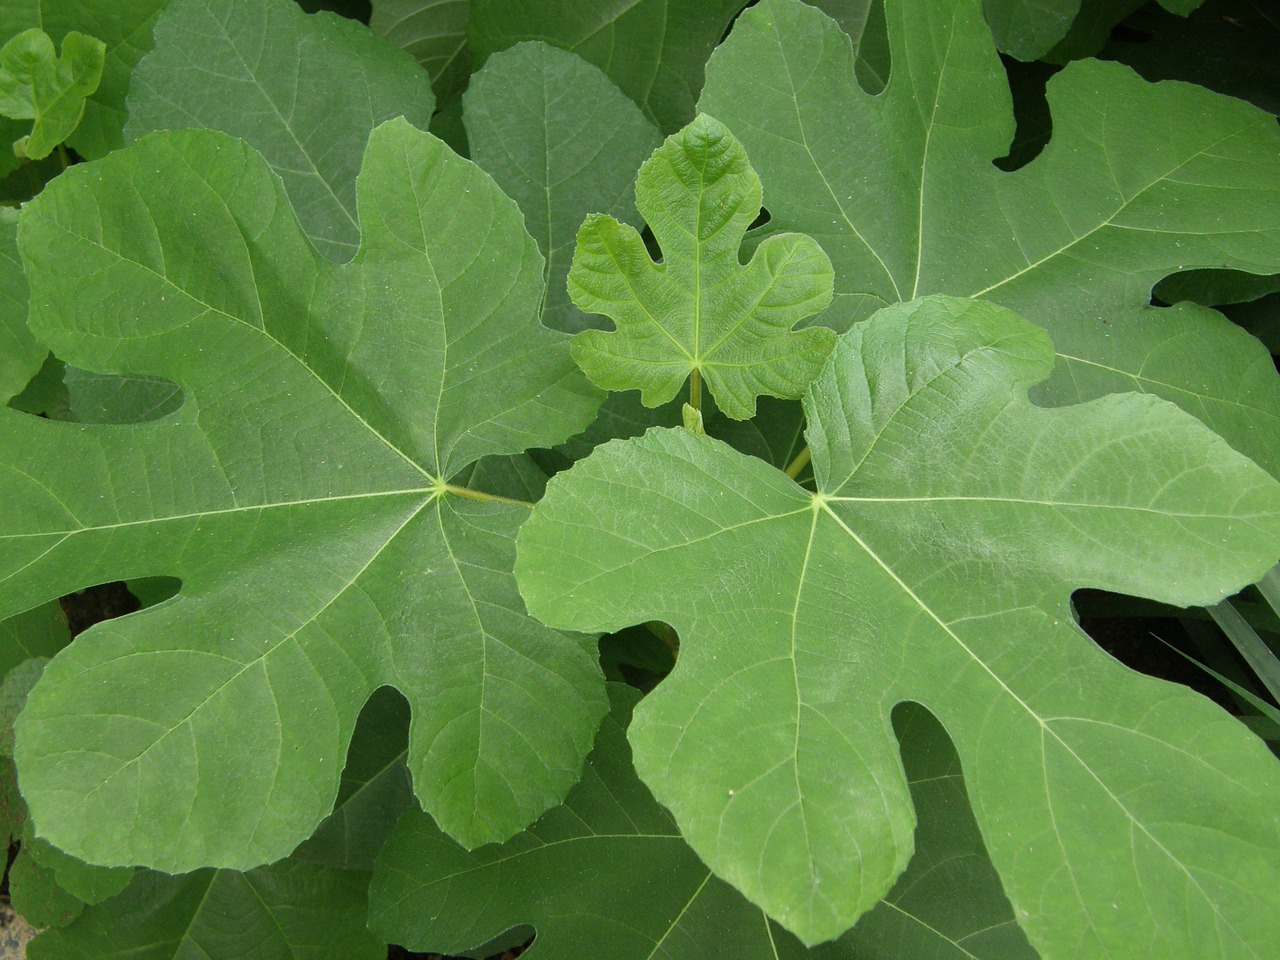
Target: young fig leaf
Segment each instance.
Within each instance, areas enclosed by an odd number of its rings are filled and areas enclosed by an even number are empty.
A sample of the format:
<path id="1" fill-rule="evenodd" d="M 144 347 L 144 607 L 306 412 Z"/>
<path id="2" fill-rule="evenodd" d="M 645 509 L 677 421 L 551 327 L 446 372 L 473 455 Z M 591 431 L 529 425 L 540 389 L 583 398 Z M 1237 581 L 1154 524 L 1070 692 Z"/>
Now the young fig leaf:
<path id="1" fill-rule="evenodd" d="M 13 37 L 0 50 L 0 113 L 11 118 L 35 120 L 32 132 L 14 145 L 17 154 L 34 160 L 46 157 L 73 133 L 83 116 L 86 98 L 96 91 L 102 76 L 106 47 L 100 40 L 74 31 L 67 33 L 62 41 L 60 56 L 55 50 L 54 43 L 44 31 L 34 27 Z"/>
<path id="2" fill-rule="evenodd" d="M 245 869 L 286 856 L 331 812 L 356 715 L 374 689 L 389 684 L 404 693 L 412 712 L 408 764 L 417 796 L 447 832 L 469 845 L 504 839 L 559 802 L 577 777 L 606 700 L 593 640 L 550 631 L 526 616 L 513 581 L 514 537 L 528 507 L 452 481 L 479 458 L 557 443 L 589 424 L 601 397 L 574 367 L 565 338 L 537 323 L 544 263 L 515 206 L 477 167 L 401 119 L 373 131 L 357 184 L 362 244 L 352 263 L 332 265 L 306 241 L 279 180 L 259 153 L 224 134 L 204 130 L 154 134 L 97 162 L 71 167 L 23 210 L 19 241 L 31 286 L 31 329 L 69 362 L 88 370 L 163 378 L 183 387 L 185 402 L 162 419 L 135 425 L 61 424 L 0 409 L 0 448 L 13 452 L 0 471 L 0 617 L 92 583 L 157 574 L 182 580 L 177 598 L 87 631 L 51 661 L 17 722 L 15 753 L 24 792 L 42 836 L 81 860 L 181 871 L 211 864 Z"/>
<path id="3" fill-rule="evenodd" d="M 803 489 L 775 468 L 686 430 L 654 429 L 639 439 L 609 443 L 555 478 L 520 534 L 516 572 L 531 613 L 563 629 L 604 630 L 660 619 L 681 634 L 676 669 L 639 705 L 630 732 L 637 771 L 706 863 L 809 944 L 837 936 L 884 897 L 910 858 L 915 820 L 889 715 L 895 704 L 915 700 L 938 717 L 955 743 L 983 837 L 1021 924 L 1045 960 L 1114 957 L 1259 958 L 1280 941 L 1280 764 L 1243 725 L 1191 690 L 1132 672 L 1102 652 L 1073 622 L 1069 595 L 1078 587 L 1101 588 L 1183 605 L 1211 603 L 1263 575 L 1280 552 L 1280 485 L 1189 415 L 1154 397 L 1121 393 L 1069 408 L 1033 406 L 1026 390 L 1049 373 L 1054 354 L 1045 332 L 996 305 L 934 296 L 887 309 L 845 334 L 805 400 L 816 493 Z"/>
<path id="4" fill-rule="evenodd" d="M 597 385 L 613 391 L 639 389 L 644 405 L 654 407 L 672 399 L 691 376 L 691 405 L 700 408 L 700 385 L 704 380 L 721 411 L 735 420 L 751 418 L 759 395 L 798 399 L 832 350 L 835 334 L 821 326 L 793 332 L 794 324 L 827 308 L 834 283 L 831 263 L 816 241 L 807 236 L 783 234 L 764 241 L 745 266 L 738 260 L 743 237 L 761 209 L 762 188 L 741 144 L 715 119 L 703 115 L 669 138 L 640 169 L 636 185 L 637 208 L 652 230 L 663 255 L 662 263 L 653 263 L 637 230 L 606 215 L 590 215 L 580 228 L 568 285 L 573 302 L 584 312 L 605 314 L 615 321 L 616 331 L 585 330 L 573 339 L 573 357 Z"/>

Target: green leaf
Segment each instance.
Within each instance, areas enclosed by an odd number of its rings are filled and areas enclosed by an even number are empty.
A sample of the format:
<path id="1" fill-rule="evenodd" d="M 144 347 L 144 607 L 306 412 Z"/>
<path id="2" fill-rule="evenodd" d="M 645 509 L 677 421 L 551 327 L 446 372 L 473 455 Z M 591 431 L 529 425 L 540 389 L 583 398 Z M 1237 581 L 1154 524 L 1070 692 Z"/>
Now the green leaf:
<path id="1" fill-rule="evenodd" d="M 362 711 L 351 742 L 334 811 L 294 853 L 292 857 L 344 870 L 373 871 L 375 858 L 403 812 L 413 804 L 411 785 L 405 763 L 410 712 L 405 700 L 388 687 L 376 692 Z"/>
<path id="2" fill-rule="evenodd" d="M 182 390 L 170 381 L 146 377 L 98 374 L 69 367 L 64 371 L 64 381 L 68 394 L 71 419 L 81 423 L 116 424 L 140 423 L 161 418 L 179 409 L 183 401 Z"/>
<path id="3" fill-rule="evenodd" d="M 86 904 L 59 885 L 54 871 L 29 855 L 20 855 L 9 868 L 8 875 L 11 900 L 15 911 L 35 927 L 61 927 L 70 923 L 84 911 Z M 23 843 L 30 841 L 27 835 Z"/>
<path id="4" fill-rule="evenodd" d="M 384 939 L 420 950 L 468 951 L 519 925 L 534 925 L 537 939 L 524 955 L 549 960 L 602 956 L 615 960 L 707 957 L 708 946 L 736 960 L 852 960 L 859 957 L 912 960 L 922 957 L 1004 960 L 1035 956 L 1017 928 L 968 807 L 955 753 L 940 726 L 922 710 L 903 711 L 908 779 L 921 813 L 916 859 L 885 902 L 839 942 L 809 951 L 708 870 L 681 838 L 675 824 L 634 775 L 625 731 L 638 695 L 634 689 L 612 684 L 612 712 L 603 724 L 581 780 L 564 803 L 524 834 L 500 846 L 467 852 L 448 839 L 421 813 L 407 813 L 380 859 L 370 890 L 370 924 Z M 452 909 L 456 902 L 484 905 L 476 912 Z"/>
<path id="5" fill-rule="evenodd" d="M 52 872 L 52 879 L 59 888 L 85 905 L 96 904 L 117 894 L 128 885 L 135 872 L 132 867 L 106 868 L 87 864 L 68 855 L 33 835 L 29 819 L 22 841 L 22 856 L 31 858 L 44 870 Z"/>
<path id="6" fill-rule="evenodd" d="M 100 83 L 86 104 L 83 119 L 68 143 L 83 157 L 95 160 L 122 145 L 121 132 L 125 119 L 125 96 L 133 67 L 150 46 L 152 29 L 156 16 L 169 0 L 57 0 L 56 4 L 43 0 L 10 0 L 0 11 L 0 36 L 10 36 L 28 28 L 41 28 L 58 44 L 70 32 L 75 31 L 101 40 L 106 48 Z"/>
<path id="7" fill-rule="evenodd" d="M 467 39 L 472 0 L 373 0 L 369 26 L 374 32 L 403 49 L 420 64 L 429 76 L 439 103 L 447 103 L 466 83 L 470 72 L 471 60 Z"/>
<path id="8" fill-rule="evenodd" d="M 363 245 L 352 264 L 331 265 L 307 245 L 278 180 L 258 153 L 220 133 L 193 131 L 154 135 L 97 163 L 72 167 L 24 209 L 19 239 L 32 288 L 32 328 L 69 361 L 88 370 L 160 377 L 181 385 L 187 402 L 163 420 L 128 427 L 54 423 L 0 410 L 0 443 L 16 457 L 0 474 L 0 616 L 93 582 L 167 575 L 183 581 L 177 598 L 87 632 L 51 662 L 18 722 L 16 754 L 26 797 L 42 835 L 74 856 L 100 864 L 140 864 L 175 873 L 209 864 L 244 869 L 285 856 L 331 812 L 348 743 L 360 707 L 379 685 L 399 688 L 413 709 L 408 763 L 419 799 L 450 834 L 471 845 L 506 838 L 560 800 L 576 778 L 604 704 L 594 642 L 549 631 L 526 616 L 511 574 L 515 533 L 528 508 L 447 483 L 478 458 L 556 443 L 588 424 L 600 398 L 573 366 L 564 337 L 537 324 L 543 262 L 516 208 L 478 168 L 400 119 L 375 130 L 357 183 Z"/>
<path id="9" fill-rule="evenodd" d="M 1201 364 L 1151 367 L 1146 354 L 1106 352 L 1127 327 L 1151 330 L 1163 319 L 1158 311 L 1144 312 L 1152 285 L 1170 273 L 1197 267 L 1230 268 L 1258 274 L 1280 273 L 1280 134 L 1274 116 L 1187 84 L 1148 84 L 1120 65 L 1088 61 L 1071 64 L 1051 79 L 1047 90 L 1054 135 L 1038 158 L 1010 173 L 991 162 L 1006 153 L 1015 130 L 1006 78 L 975 0 L 886 0 L 893 67 L 888 88 L 872 98 L 855 83 L 851 45 L 829 18 L 794 0 L 765 0 L 744 13 L 710 62 L 701 106 L 740 136 L 767 188 L 771 231 L 803 230 L 819 240 L 835 265 L 838 286 L 824 322 L 842 329 L 883 305 L 934 293 L 981 297 L 1001 303 L 1048 329 L 1059 349 L 1144 379 L 1158 395 L 1180 404 L 1209 385 L 1209 407 L 1228 408 L 1234 391 L 1235 366 L 1211 371 Z M 1273 411 L 1242 433 L 1235 419 L 1205 421 L 1240 450 L 1253 432 L 1279 450 Z M 1208 323 L 1196 333 L 1208 349 L 1220 354 L 1219 327 Z"/>
<path id="10" fill-rule="evenodd" d="M 524 40 L 541 40 L 575 53 L 601 70 L 665 132 L 674 132 L 694 118 L 697 97 L 703 81 L 704 63 L 746 0 L 624 0 L 620 3 L 603 4 L 595 0 L 542 0 L 533 4 L 520 0 L 473 0 L 469 37 L 472 52 L 481 64 L 488 56 Z"/>
<path id="11" fill-rule="evenodd" d="M 0 687 L 0 756 L 12 758 L 13 754 L 13 723 L 23 707 L 31 689 L 39 678 L 47 661 L 45 657 L 33 657 L 19 663 L 5 673 L 3 683 Z"/>
<path id="12" fill-rule="evenodd" d="M 1069 49 L 1075 50 L 1074 57 L 1090 55 L 1095 51 L 1084 41 L 1084 37 L 1097 37 L 1099 46 L 1115 25 L 1119 23 L 1138 5 L 1124 0 L 1106 0 L 1100 3 L 1078 0 L 983 0 L 983 8 L 999 49 L 1021 60 L 1035 60 L 1044 57 L 1056 48 L 1071 33 L 1080 35 L 1071 37 Z M 1160 0 L 1163 7 L 1184 17 L 1199 6 L 1204 0 Z M 1085 19 L 1088 25 L 1077 31 L 1074 25 L 1078 17 Z"/>
<path id="13" fill-rule="evenodd" d="M 31 134 L 15 143 L 14 149 L 21 156 L 33 159 L 45 158 L 76 129 L 84 112 L 86 98 L 96 91 L 101 79 L 106 49 L 101 40 L 72 31 L 62 39 L 60 56 L 55 50 L 53 42 L 42 30 L 33 28 L 11 38 L 0 50 L 0 112 L 11 118 L 35 120 Z"/>
<path id="14" fill-rule="evenodd" d="M 733 419 L 751 418 L 760 394 L 793 399 L 801 396 L 832 348 L 834 336 L 826 327 L 792 331 L 795 323 L 824 309 L 830 301 L 833 281 L 831 262 L 812 237 L 787 234 L 771 237 L 759 246 L 746 266 L 739 261 L 739 247 L 761 207 L 762 188 L 740 143 L 718 121 L 702 115 L 671 138 L 642 166 L 636 183 L 636 202 L 664 255 L 660 265 L 651 260 L 639 232 L 607 215 L 590 215 L 579 230 L 568 286 L 573 302 L 584 312 L 605 314 L 615 322 L 616 331 L 585 330 L 573 339 L 573 357 L 595 384 L 612 391 L 639 389 L 645 406 L 655 407 L 673 399 L 692 374 L 693 407 L 700 407 L 699 384 L 704 379 L 720 410 Z"/>
<path id="15" fill-rule="evenodd" d="M 70 642 L 70 637 L 66 617 L 57 601 L 53 601 L 0 621 L 0 670 L 7 673 L 29 658 L 50 658 Z"/>
<path id="16" fill-rule="evenodd" d="M 1258 340 L 1214 310 L 1184 302 L 1168 309 L 1149 309 L 1133 313 L 1125 322 L 1058 330 L 1055 334 L 1058 361 L 1052 376 L 1034 392 L 1038 402 L 1062 404 L 1091 399 L 1113 392 L 1136 391 L 1157 395 L 1173 401 L 1229 439 L 1234 447 L 1280 478 L 1280 384 L 1271 354 Z M 1166 375 L 1173 370 L 1182 375 L 1171 383 Z"/>
<path id="17" fill-rule="evenodd" d="M 206 870 L 174 877 L 152 872 L 140 873 L 122 894 L 98 906 L 87 909 L 72 925 L 40 934 L 27 948 L 29 960 L 178 960 L 195 956 L 211 960 L 272 960 L 301 957 L 311 960 L 376 960 L 386 955 L 386 946 L 372 937 L 364 928 L 366 876 L 288 860 L 246 873 L 224 870 Z"/>
<path id="18" fill-rule="evenodd" d="M 582 314 L 569 299 L 566 282 L 578 227 L 589 213 L 602 212 L 637 227 L 641 222 L 632 197 L 637 169 L 662 141 L 657 129 L 598 69 L 575 55 L 538 42 L 523 43 L 491 57 L 473 79 L 464 97 L 464 117 L 472 158 L 521 206 L 527 226 L 546 258 L 547 299 L 543 311 L 543 324 L 569 333 L 600 325 Z"/>
<path id="19" fill-rule="evenodd" d="M 425 130 L 435 105 L 428 80 L 410 58 L 356 22 L 328 13 L 305 15 L 292 0 L 172 0 L 155 25 L 155 48 L 137 65 L 129 94 L 129 118 L 124 135 L 129 142 L 157 130 L 194 128 L 217 129 L 246 141 L 265 157 L 283 181 L 304 232 L 320 252 L 337 261 L 350 260 L 359 241 L 355 181 L 370 131 L 380 123 L 401 116 Z"/>
<path id="20" fill-rule="evenodd" d="M 46 349 L 35 340 L 27 326 L 27 286 L 18 257 L 16 242 L 17 222 L 16 211 L 0 207 L 0 406 L 22 392 L 39 370 L 47 353 Z"/>
<path id="21" fill-rule="evenodd" d="M 917 701 L 938 717 L 956 743 L 973 807 L 993 861 L 1027 935 L 1046 958 L 1141 956 L 1261 958 L 1280 937 L 1280 820 L 1280 764 L 1239 722 L 1190 690 L 1132 672 L 1099 650 L 1071 620 L 1070 591 L 1084 585 L 1185 605 L 1211 603 L 1263 574 L 1280 548 L 1280 485 L 1186 414 L 1155 398 L 1129 393 L 1057 410 L 1032 405 L 1025 390 L 1049 372 L 1054 352 L 1044 332 L 994 304 L 937 297 L 887 309 L 843 336 L 805 403 L 817 494 L 801 489 L 774 468 L 683 430 L 653 430 L 638 440 L 610 443 L 553 480 L 520 535 L 516 572 L 531 613 L 561 628 L 609 630 L 654 619 L 670 623 L 682 636 L 677 668 L 638 708 L 630 733 L 637 770 L 703 860 L 808 943 L 836 937 L 884 896 L 910 859 L 914 818 L 888 714 L 899 701 Z"/>

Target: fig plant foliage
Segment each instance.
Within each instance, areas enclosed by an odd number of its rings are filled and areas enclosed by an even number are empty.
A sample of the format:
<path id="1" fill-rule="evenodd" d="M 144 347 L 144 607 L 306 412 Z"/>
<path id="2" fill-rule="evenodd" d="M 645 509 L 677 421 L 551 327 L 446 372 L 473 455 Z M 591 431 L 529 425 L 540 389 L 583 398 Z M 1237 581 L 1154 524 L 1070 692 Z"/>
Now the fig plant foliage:
<path id="1" fill-rule="evenodd" d="M 1121 666 L 1078 627 L 1071 593 L 1089 587 L 1177 606 L 1212 604 L 1258 579 L 1280 558 L 1280 376 L 1263 344 L 1208 305 L 1153 305 L 1151 289 L 1171 275 L 1280 275 L 1280 131 L 1270 113 L 1186 83 L 1148 83 L 1119 63 L 1069 62 L 1046 87 L 1051 137 L 1028 162 L 1009 163 L 1014 101 L 997 50 L 1024 58 L 1067 49 L 1101 22 L 1092 3 L 959 0 L 670 1 L 373 0 L 370 26 L 290 0 L 70 0 L 0 8 L 0 39 L 40 37 L 42 90 L 62 75 L 47 41 L 92 60 L 41 129 L 52 157 L 0 182 L 14 208 L 0 213 L 0 822 L 21 848 L 8 875 L 13 905 L 51 928 L 28 947 L 32 958 L 375 958 L 389 945 L 483 956 L 520 945 L 531 958 L 1087 958 L 1153 956 L 1263 960 L 1280 944 L 1280 764 L 1260 738 L 1201 693 Z M 70 636 L 58 599 L 122 579 L 145 608 Z"/>

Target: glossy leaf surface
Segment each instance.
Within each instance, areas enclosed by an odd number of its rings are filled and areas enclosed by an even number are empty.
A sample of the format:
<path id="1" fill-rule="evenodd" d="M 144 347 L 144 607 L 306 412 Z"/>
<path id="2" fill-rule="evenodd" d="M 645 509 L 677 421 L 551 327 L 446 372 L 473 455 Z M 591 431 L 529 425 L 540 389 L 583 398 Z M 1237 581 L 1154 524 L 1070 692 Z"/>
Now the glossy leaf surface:
<path id="1" fill-rule="evenodd" d="M 1054 353 L 1044 332 L 994 305 L 944 297 L 889 308 L 844 336 L 805 403 L 818 493 L 807 492 L 772 467 L 684 430 L 653 430 L 638 440 L 610 443 L 553 480 L 520 537 L 516 572 L 531 613 L 563 628 L 611 630 L 656 618 L 682 635 L 677 668 L 638 708 L 630 733 L 637 770 L 707 864 L 809 943 L 837 936 L 886 894 L 911 857 L 914 816 L 888 714 L 902 700 L 918 701 L 937 716 L 955 742 L 982 835 L 1025 931 L 1046 958 L 1163 955 L 1261 958 L 1277 939 L 1280 764 L 1241 724 L 1188 689 L 1135 674 L 1098 650 L 1071 620 L 1070 592 L 1087 585 L 1183 605 L 1210 603 L 1262 575 L 1280 549 L 1280 485 L 1189 416 L 1162 401 L 1129 393 L 1052 411 L 1029 404 L 1025 390 L 1048 374 Z"/>
<path id="2" fill-rule="evenodd" d="M 510 574 L 516 532 L 527 506 L 457 494 L 447 481 L 482 456 L 553 444 L 589 423 L 600 398 L 574 367 L 564 338 L 537 324 L 543 262 L 515 207 L 481 171 L 402 120 L 374 131 L 357 188 L 363 244 L 353 263 L 335 267 L 307 245 L 280 184 L 259 154 L 221 134 L 201 130 L 153 136 L 102 161 L 70 169 L 24 210 L 20 242 L 32 287 L 32 327 L 68 361 L 90 370 L 160 377 L 182 385 L 185 404 L 160 421 L 128 426 L 60 424 L 0 410 L 3 445 L 20 456 L 0 473 L 1 613 L 92 583 L 144 576 L 173 576 L 184 584 L 177 599 L 89 630 L 50 663 L 19 721 L 16 753 L 24 792 L 43 836 L 91 863 L 150 865 L 173 873 L 208 864 L 246 868 L 287 855 L 331 811 L 356 714 L 374 688 L 401 689 L 413 711 L 408 762 L 418 798 L 451 833 L 469 845 L 505 838 L 558 802 L 576 778 L 605 703 L 593 642 L 549 631 L 526 617 Z"/>

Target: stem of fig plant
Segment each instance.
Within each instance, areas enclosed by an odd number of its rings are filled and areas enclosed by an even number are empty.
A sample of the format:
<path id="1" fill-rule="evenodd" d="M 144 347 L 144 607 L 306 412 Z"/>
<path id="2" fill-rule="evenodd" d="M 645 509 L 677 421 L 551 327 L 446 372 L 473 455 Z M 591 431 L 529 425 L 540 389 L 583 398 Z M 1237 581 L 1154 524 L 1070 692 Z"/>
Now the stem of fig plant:
<path id="1" fill-rule="evenodd" d="M 59 159 L 61 165 L 61 169 L 65 171 L 71 164 L 69 156 L 65 147 L 62 143 L 59 143 L 56 148 Z"/>
<path id="2" fill-rule="evenodd" d="M 524 506 L 531 509 L 535 505 L 531 502 L 482 492 L 446 483 L 443 488 L 448 492 L 469 499 L 488 502 L 499 502 Z"/>
<path id="3" fill-rule="evenodd" d="M 788 477 L 795 479 L 810 462 L 811 456 L 810 448 L 806 445 L 787 467 L 785 472 Z"/>
<path id="4" fill-rule="evenodd" d="M 690 406 L 696 411 L 701 412 L 702 377 L 699 368 L 694 367 L 691 372 L 690 381 Z"/>

